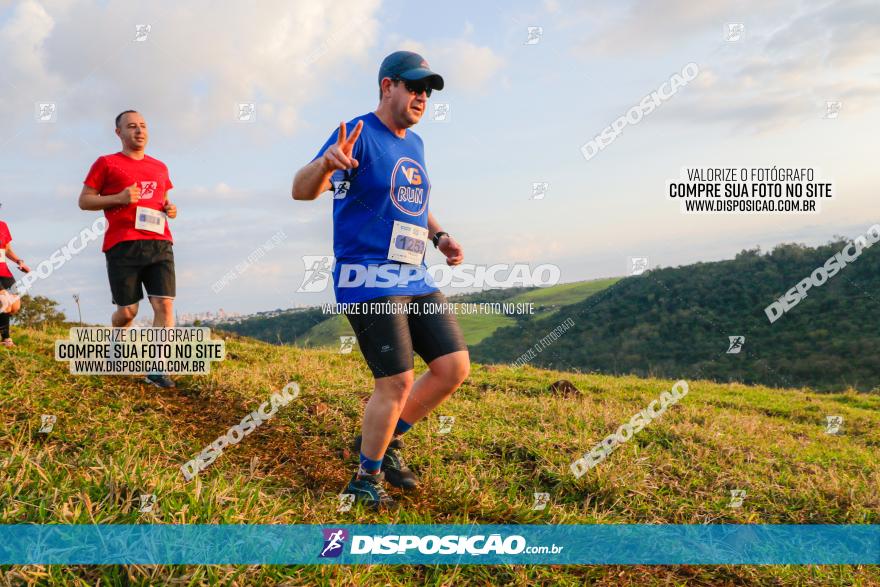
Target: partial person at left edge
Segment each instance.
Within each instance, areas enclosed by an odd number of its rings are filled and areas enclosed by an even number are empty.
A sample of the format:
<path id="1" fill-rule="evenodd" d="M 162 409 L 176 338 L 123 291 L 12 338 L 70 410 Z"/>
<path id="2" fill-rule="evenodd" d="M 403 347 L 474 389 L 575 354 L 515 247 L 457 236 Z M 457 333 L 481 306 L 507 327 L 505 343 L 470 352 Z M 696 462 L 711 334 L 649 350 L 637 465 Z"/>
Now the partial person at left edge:
<path id="1" fill-rule="evenodd" d="M 83 210 L 104 212 L 108 225 L 103 244 L 113 304 L 117 307 L 111 318 L 112 327 L 127 328 L 132 325 L 145 289 L 154 313 L 153 327 L 174 327 L 173 303 L 176 295 L 176 281 L 172 237 L 167 220 L 177 217 L 177 207 L 168 200 L 168 193 L 173 187 L 166 164 L 144 153 L 149 137 L 146 121 L 136 110 L 127 110 L 117 115 L 115 132 L 121 141 L 122 151 L 99 157 L 89 171 L 79 198 L 79 207 Z M 164 373 L 147 373 L 146 382 L 165 388 L 175 388 L 173 380 Z"/>
<path id="2" fill-rule="evenodd" d="M 0 219 L 0 346 L 11 348 L 15 346 L 10 334 L 10 326 L 11 316 L 19 312 L 21 307 L 20 297 L 12 293 L 12 289 L 16 281 L 6 262 L 11 261 L 17 265 L 18 270 L 24 273 L 29 273 L 30 269 L 25 263 L 14 251 L 11 246 L 12 237 L 7 224 Z"/>

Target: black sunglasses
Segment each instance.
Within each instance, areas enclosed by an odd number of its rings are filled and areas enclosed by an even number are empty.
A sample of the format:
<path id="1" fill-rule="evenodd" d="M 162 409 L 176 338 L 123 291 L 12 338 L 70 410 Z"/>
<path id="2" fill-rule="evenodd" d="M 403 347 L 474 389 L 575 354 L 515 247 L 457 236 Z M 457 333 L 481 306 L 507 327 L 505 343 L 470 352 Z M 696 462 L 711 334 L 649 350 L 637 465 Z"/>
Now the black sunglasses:
<path id="1" fill-rule="evenodd" d="M 400 78 L 394 78 L 393 81 L 399 82 L 403 82 L 407 90 L 418 95 L 425 91 L 427 97 L 430 97 L 433 90 L 426 80 L 407 80 Z"/>

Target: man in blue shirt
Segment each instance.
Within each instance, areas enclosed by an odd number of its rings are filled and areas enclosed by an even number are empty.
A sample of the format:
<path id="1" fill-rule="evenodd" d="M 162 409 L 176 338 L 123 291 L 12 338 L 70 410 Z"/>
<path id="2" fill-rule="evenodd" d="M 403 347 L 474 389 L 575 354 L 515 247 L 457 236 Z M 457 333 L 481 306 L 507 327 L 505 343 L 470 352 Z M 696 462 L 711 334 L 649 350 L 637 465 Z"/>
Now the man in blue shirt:
<path id="1" fill-rule="evenodd" d="M 384 490 L 381 478 L 402 489 L 417 488 L 418 480 L 402 459 L 400 436 L 452 394 L 469 374 L 469 355 L 456 316 L 445 306 L 446 298 L 434 287 L 426 272 L 424 257 L 428 240 L 446 256 L 447 265 L 459 265 L 463 259 L 463 249 L 439 224 L 429 211 L 430 181 L 425 167 L 423 140 L 409 128 L 421 121 L 432 91 L 443 89 L 444 82 L 417 53 L 398 51 L 383 59 L 379 72 L 380 101 L 376 110 L 339 125 L 311 162 L 297 172 L 291 193 L 296 200 L 315 200 L 323 191 L 333 191 L 334 251 L 336 262 L 333 273 L 337 303 L 345 304 L 345 313 L 356 334 L 361 350 L 375 378 L 375 390 L 365 409 L 361 435 L 354 442 L 360 454 L 360 466 L 343 493 L 353 493 L 357 500 L 379 509 L 397 505 Z M 419 353 L 430 369 L 414 382 L 413 352 Z"/>

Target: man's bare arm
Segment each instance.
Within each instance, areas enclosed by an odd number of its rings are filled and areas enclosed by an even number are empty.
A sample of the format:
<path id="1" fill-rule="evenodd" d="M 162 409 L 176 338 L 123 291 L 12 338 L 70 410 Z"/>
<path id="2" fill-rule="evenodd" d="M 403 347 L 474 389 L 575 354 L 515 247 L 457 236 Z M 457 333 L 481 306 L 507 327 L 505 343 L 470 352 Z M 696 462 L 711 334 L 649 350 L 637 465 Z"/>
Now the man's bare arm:
<path id="1" fill-rule="evenodd" d="M 429 240 L 433 239 L 434 235 L 439 232 L 443 231 L 442 227 L 430 211 L 428 214 L 428 228 L 429 232 L 428 237 Z"/>
<path id="2" fill-rule="evenodd" d="M 25 273 L 29 273 L 30 269 L 18 255 L 12 250 L 11 244 L 7 243 L 6 250 L 6 257 L 11 261 L 17 264 L 19 269 L 20 270 Z"/>
<path id="3" fill-rule="evenodd" d="M 5 251 L 6 251 L 6 258 L 14 263 L 19 264 L 21 260 L 13 250 L 11 244 L 7 243 Z"/>
<path id="4" fill-rule="evenodd" d="M 333 170 L 326 169 L 324 157 L 322 157 L 313 161 L 302 168 L 297 172 L 294 178 L 292 188 L 292 197 L 296 200 L 308 201 L 316 199 L 321 193 L 332 188 L 330 180 Z"/>
<path id="5" fill-rule="evenodd" d="M 98 211 L 113 207 L 122 206 L 138 202 L 140 195 L 140 188 L 135 184 L 116 194 L 105 196 L 100 195 L 98 191 L 90 186 L 84 185 L 78 201 L 80 209 L 90 211 Z"/>

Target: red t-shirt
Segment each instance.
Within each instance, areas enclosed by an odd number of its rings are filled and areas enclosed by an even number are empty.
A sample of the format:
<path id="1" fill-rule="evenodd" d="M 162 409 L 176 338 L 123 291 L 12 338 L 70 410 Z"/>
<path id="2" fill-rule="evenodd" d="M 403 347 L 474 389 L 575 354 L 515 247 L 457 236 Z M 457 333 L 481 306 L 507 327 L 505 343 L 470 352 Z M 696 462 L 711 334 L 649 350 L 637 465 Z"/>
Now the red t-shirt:
<path id="1" fill-rule="evenodd" d="M 0 249 L 5 250 L 8 244 L 11 242 L 12 238 L 6 223 L 0 220 Z M 13 277 L 12 273 L 5 262 L 0 262 L 0 277 Z"/>
<path id="2" fill-rule="evenodd" d="M 108 222 L 102 249 L 105 252 L 120 242 L 134 240 L 173 240 L 166 220 L 164 234 L 135 228 L 139 208 L 148 208 L 161 211 L 164 207 L 166 192 L 173 188 L 166 165 L 158 160 L 146 155 L 140 160 L 133 159 L 120 152 L 99 157 L 89 171 L 84 184 L 96 190 L 103 196 L 117 194 L 133 184 L 137 183 L 141 190 L 139 203 L 105 209 L 105 216 Z"/>

